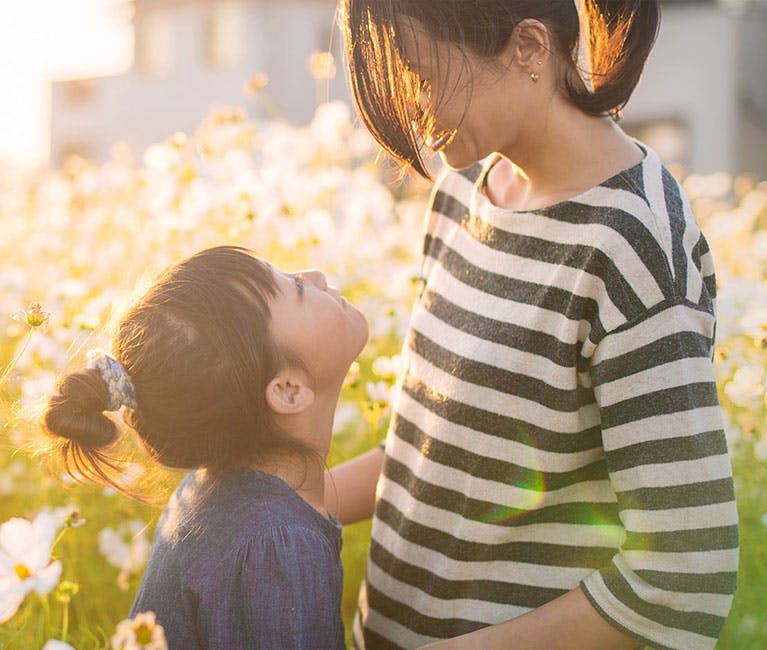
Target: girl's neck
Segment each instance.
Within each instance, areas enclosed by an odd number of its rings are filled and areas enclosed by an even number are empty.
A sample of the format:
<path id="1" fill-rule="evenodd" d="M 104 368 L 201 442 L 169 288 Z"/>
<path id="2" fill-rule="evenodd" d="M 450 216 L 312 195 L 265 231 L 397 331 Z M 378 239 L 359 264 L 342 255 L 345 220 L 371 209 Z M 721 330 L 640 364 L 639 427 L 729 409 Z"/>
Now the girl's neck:
<path id="1" fill-rule="evenodd" d="M 268 458 L 251 465 L 252 468 L 280 478 L 286 483 L 306 502 L 327 518 L 328 514 L 324 504 L 324 488 L 325 474 L 324 459 L 318 456 L 286 451 L 273 453 Z"/>
<path id="2" fill-rule="evenodd" d="M 324 504 L 325 463 L 331 443 L 334 416 L 341 385 L 330 390 L 317 392 L 314 403 L 306 410 L 296 414 L 275 417 L 275 423 L 281 432 L 305 447 L 308 453 L 285 451 L 272 454 L 253 468 L 278 476 L 294 489 L 306 502 L 326 517 L 328 516 Z"/>

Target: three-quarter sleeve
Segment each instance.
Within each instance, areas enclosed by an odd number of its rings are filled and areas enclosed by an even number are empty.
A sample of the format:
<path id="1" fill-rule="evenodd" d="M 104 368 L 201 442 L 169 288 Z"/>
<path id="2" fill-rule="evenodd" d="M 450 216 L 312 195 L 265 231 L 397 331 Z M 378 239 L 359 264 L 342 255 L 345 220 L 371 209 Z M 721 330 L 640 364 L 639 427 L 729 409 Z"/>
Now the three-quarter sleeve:
<path id="1" fill-rule="evenodd" d="M 583 580 L 582 589 L 598 611 L 614 625 L 656 648 L 713 648 L 732 604 L 738 561 L 738 529 L 730 460 L 728 455 L 711 360 L 714 316 L 694 303 L 666 301 L 606 335 L 593 351 L 590 376 L 601 417 L 603 442 L 610 481 L 616 495 L 625 538 L 610 565 Z"/>
<path id="2" fill-rule="evenodd" d="M 233 650 L 270 650 L 276 648 L 288 648 L 292 650 L 345 649 L 344 631 L 340 608 L 343 585 L 343 572 L 339 555 L 339 547 L 319 531 L 299 525 L 290 524 L 265 528 L 240 546 L 235 553 L 211 567 L 218 577 L 205 581 L 210 585 L 218 585 L 214 590 L 210 587 L 202 594 L 204 616 L 198 621 L 200 646 Z"/>

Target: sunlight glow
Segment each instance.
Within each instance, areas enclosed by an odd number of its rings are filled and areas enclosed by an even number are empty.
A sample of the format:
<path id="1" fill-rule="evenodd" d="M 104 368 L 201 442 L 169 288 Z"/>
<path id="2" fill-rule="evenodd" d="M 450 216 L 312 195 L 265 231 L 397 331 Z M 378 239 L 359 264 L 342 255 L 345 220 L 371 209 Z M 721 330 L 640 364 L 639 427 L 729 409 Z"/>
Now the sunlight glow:
<path id="1" fill-rule="evenodd" d="M 3 101 L 3 119 L 0 123 L 0 159 L 32 164 L 44 161 L 48 156 L 50 111 L 50 80 L 120 74 L 130 66 L 132 59 L 132 32 L 129 26 L 133 2 L 124 0 L 26 0 L 22 2 L 3 1 L 0 11 L 0 78 L 5 91 Z"/>

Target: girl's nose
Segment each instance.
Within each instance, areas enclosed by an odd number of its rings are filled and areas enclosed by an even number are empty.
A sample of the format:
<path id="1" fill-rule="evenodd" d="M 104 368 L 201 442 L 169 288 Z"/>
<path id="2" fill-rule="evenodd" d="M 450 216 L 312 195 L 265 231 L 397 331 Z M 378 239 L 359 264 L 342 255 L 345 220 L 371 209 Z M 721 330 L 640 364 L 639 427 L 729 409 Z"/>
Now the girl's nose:
<path id="1" fill-rule="evenodd" d="M 312 270 L 303 271 L 301 274 L 303 278 L 313 284 L 318 288 L 323 291 L 327 290 L 328 285 L 327 280 L 324 274 L 320 270 L 310 269 Z"/>

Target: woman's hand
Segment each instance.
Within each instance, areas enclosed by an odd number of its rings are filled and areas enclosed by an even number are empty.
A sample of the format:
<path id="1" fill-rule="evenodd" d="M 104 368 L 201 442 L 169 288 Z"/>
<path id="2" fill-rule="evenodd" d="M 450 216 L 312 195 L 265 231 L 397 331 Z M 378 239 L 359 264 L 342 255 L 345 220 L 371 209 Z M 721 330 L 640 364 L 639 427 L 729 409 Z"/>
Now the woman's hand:
<path id="1" fill-rule="evenodd" d="M 325 477 L 325 496 L 324 501 L 326 509 L 337 517 L 342 525 L 348 525 L 372 517 L 375 503 L 375 492 L 378 479 L 382 469 L 384 458 L 384 452 L 381 447 L 377 447 L 329 470 Z"/>
<path id="2" fill-rule="evenodd" d="M 613 650 L 632 650 L 642 645 L 638 640 L 621 632 L 609 624 L 590 603 L 580 588 L 576 588 L 540 607 L 517 618 L 451 639 L 447 639 L 422 646 L 422 650 Z"/>

